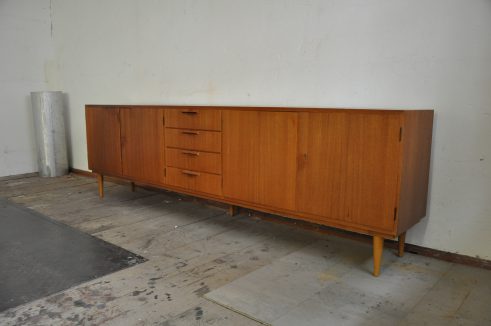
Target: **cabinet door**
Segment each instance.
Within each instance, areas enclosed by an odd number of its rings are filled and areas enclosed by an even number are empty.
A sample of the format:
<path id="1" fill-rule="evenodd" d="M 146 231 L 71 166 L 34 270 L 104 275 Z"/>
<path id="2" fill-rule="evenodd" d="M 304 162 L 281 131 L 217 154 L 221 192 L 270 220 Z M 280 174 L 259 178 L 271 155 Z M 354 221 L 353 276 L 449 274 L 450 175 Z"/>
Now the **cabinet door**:
<path id="1" fill-rule="evenodd" d="M 223 196 L 230 198 L 271 207 L 295 210 L 295 187 L 297 140 L 298 113 L 225 110 L 222 112 L 223 122 L 222 150 L 223 160 Z"/>
<path id="2" fill-rule="evenodd" d="M 86 125 L 87 141 L 89 169 L 95 172 L 112 175 L 120 176 L 122 172 L 121 155 L 120 128 L 119 109 L 115 108 L 86 107 Z"/>
<path id="3" fill-rule="evenodd" d="M 164 151 L 163 110 L 155 108 L 142 108 L 121 108 L 121 119 L 122 129 L 121 128 L 122 148 L 123 174 L 133 180 L 158 184 L 164 182 Z"/>
<path id="4" fill-rule="evenodd" d="M 297 207 L 299 211 L 317 215 L 319 219 L 336 220 L 371 227 L 375 229 L 392 230 L 394 224 L 400 157 L 400 132 L 401 122 L 399 113 L 352 113 L 332 112 L 330 113 L 301 113 L 299 119 L 299 153 L 297 179 Z"/>

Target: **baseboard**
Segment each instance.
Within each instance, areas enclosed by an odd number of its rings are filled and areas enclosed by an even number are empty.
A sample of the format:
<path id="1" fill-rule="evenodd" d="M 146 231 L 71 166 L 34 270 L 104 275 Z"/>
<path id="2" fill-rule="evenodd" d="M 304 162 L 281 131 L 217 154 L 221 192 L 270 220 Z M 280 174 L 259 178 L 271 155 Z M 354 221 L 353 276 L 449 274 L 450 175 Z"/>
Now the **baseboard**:
<path id="1" fill-rule="evenodd" d="M 254 211 L 250 213 L 264 220 L 289 225 L 293 225 L 308 230 L 350 239 L 367 243 L 372 243 L 372 237 L 367 235 L 352 232 L 315 224 L 304 221 L 290 219 L 279 216 Z M 411 253 L 429 257 L 450 262 L 487 269 L 491 270 L 491 260 L 487 260 L 482 258 L 469 256 L 456 253 L 448 252 L 412 244 L 406 242 L 405 251 Z M 398 242 L 394 240 L 390 240 L 386 239 L 384 242 L 386 247 L 396 250 L 398 247 Z"/>
<path id="2" fill-rule="evenodd" d="M 272 222 L 294 226 L 304 229 L 351 239 L 364 242 L 371 243 L 372 239 L 370 236 L 328 227 L 304 221 L 291 219 L 275 215 L 252 210 L 250 209 L 240 208 L 240 210 L 258 218 Z M 491 270 L 491 260 L 438 250 L 408 243 L 406 242 L 405 251 L 411 253 L 459 264 L 482 268 Z M 70 172 L 79 175 L 95 178 L 98 175 L 92 172 L 73 168 L 70 168 Z M 223 204 L 213 201 L 194 197 L 186 195 L 181 195 L 187 197 L 192 198 L 197 201 L 216 206 L 223 207 Z M 397 242 L 393 240 L 385 240 L 386 247 L 397 249 Z M 110 178 L 111 181 L 120 184 L 126 184 L 129 182 L 116 178 Z M 139 186 L 150 190 L 162 190 L 151 186 L 138 184 Z"/>
<path id="3" fill-rule="evenodd" d="M 487 260 L 482 258 L 469 256 L 455 253 L 447 252 L 430 248 L 420 246 L 411 244 L 406 244 L 406 251 L 412 253 L 430 257 L 450 262 L 471 266 L 487 269 L 491 270 L 491 260 Z"/>
<path id="4" fill-rule="evenodd" d="M 0 181 L 4 181 L 11 180 L 27 178 L 35 177 L 39 176 L 39 173 L 37 172 L 30 172 L 32 173 L 28 173 L 18 174 L 12 175 L 0 176 Z"/>

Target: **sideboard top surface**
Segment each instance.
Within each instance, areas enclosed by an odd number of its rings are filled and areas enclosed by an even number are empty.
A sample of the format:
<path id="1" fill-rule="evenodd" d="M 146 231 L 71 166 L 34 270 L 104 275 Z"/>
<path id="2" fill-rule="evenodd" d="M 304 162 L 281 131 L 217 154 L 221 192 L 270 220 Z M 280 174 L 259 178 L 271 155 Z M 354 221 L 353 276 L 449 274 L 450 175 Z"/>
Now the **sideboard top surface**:
<path id="1" fill-rule="evenodd" d="M 272 107 L 258 106 L 227 106 L 195 105 L 147 105 L 139 104 L 135 105 L 131 104 L 87 104 L 86 108 L 94 107 L 111 109 L 124 108 L 144 108 L 167 109 L 208 109 L 239 110 L 245 111 L 250 110 L 255 111 L 259 110 L 281 112 L 323 112 L 328 111 L 333 112 L 372 113 L 384 113 L 391 114 L 389 113 L 399 114 L 408 111 L 427 111 L 432 112 L 435 110 L 429 109 L 393 109 L 371 108 L 337 108 L 317 107 L 313 108 L 295 107 L 278 107 L 270 106 Z"/>

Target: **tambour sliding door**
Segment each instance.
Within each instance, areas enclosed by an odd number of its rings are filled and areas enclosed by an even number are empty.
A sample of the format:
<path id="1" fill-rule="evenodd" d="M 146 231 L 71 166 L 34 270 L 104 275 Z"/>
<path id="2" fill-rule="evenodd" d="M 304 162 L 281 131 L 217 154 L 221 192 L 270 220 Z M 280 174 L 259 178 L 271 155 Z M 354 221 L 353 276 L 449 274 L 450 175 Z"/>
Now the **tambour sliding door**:
<path id="1" fill-rule="evenodd" d="M 222 110 L 223 122 L 223 193 L 225 197 L 282 209 L 295 210 L 295 191 L 297 144 L 298 112 L 272 112 L 229 110 Z"/>
<path id="2" fill-rule="evenodd" d="M 386 230 L 391 230 L 395 224 L 401 149 L 400 140 L 401 114 L 388 112 L 378 113 L 325 112 L 327 113 L 299 113 L 298 149 L 299 153 L 296 196 L 297 211 L 316 215 L 321 219 L 334 220 Z"/>
<path id="3" fill-rule="evenodd" d="M 155 108 L 142 108 L 120 108 L 121 122 L 121 133 L 123 174 L 128 177 L 134 179 L 155 184 L 160 184 L 164 182 L 164 139 L 163 110 Z"/>

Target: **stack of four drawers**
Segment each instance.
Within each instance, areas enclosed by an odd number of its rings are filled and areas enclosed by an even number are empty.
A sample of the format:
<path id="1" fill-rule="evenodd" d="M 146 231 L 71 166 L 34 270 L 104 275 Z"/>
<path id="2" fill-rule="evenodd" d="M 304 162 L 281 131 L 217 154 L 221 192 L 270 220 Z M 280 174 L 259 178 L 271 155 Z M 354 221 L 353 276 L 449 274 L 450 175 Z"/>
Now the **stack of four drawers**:
<path id="1" fill-rule="evenodd" d="M 222 133 L 222 127 L 221 110 L 217 109 L 185 108 L 170 108 L 165 110 L 165 143 L 166 183 L 176 187 L 218 196 L 222 196 L 222 159 L 221 155 Z"/>

